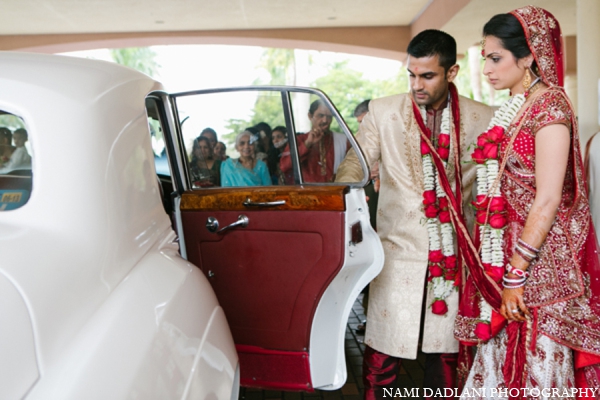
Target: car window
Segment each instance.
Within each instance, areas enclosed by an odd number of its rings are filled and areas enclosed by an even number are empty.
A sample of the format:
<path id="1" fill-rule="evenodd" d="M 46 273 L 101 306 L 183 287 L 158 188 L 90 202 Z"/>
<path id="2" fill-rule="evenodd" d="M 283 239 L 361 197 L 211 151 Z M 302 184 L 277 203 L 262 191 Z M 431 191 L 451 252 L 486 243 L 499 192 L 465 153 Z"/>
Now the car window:
<path id="1" fill-rule="evenodd" d="M 313 94 L 303 93 L 293 93 L 291 100 L 292 109 L 294 117 L 296 146 L 298 150 L 299 160 L 299 166 L 304 183 L 330 183 L 334 181 L 337 169 L 351 146 L 340 125 L 343 122 L 338 120 L 335 112 L 323 99 Z"/>
<path id="2" fill-rule="evenodd" d="M 26 204 L 29 199 L 32 188 L 32 152 L 28 133 L 23 119 L 18 116 L 8 112 L 0 110 L 0 211 L 6 211 L 16 209 Z"/>
<path id="3" fill-rule="evenodd" d="M 234 92 L 204 93 L 199 95 L 180 96 L 176 99 L 181 128 L 184 151 L 187 159 L 188 175 L 192 189 L 223 187 L 262 186 L 277 185 L 285 181 L 279 179 L 280 172 L 279 163 L 281 151 L 276 148 L 272 141 L 272 132 L 274 127 L 286 127 L 281 93 L 277 91 L 236 91 Z"/>
<path id="4" fill-rule="evenodd" d="M 155 168 L 158 175 L 171 176 L 167 154 L 166 144 L 163 130 L 163 126 L 160 117 L 155 101 L 148 100 L 146 103 L 147 108 L 149 129 L 150 130 L 152 147 L 154 155 Z"/>
<path id="5" fill-rule="evenodd" d="M 172 96 L 180 125 L 182 145 L 187 164 L 187 176 L 190 188 L 196 190 L 225 187 L 262 186 L 307 184 L 333 184 L 338 167 L 352 146 L 348 139 L 351 135 L 338 113 L 322 93 L 310 89 L 286 87 L 255 87 L 180 93 Z"/>

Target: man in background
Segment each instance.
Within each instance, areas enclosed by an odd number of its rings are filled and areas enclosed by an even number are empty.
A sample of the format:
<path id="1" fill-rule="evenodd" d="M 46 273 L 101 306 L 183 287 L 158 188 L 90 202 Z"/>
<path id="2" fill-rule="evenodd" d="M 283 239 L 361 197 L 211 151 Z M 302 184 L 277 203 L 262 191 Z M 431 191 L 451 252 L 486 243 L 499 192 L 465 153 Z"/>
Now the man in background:
<path id="1" fill-rule="evenodd" d="M 333 117 L 328 107 L 320 100 L 316 100 L 310 105 L 308 116 L 311 123 L 311 130 L 304 134 L 297 135 L 297 144 L 301 170 L 304 182 L 332 182 L 340 164 L 346 154 L 349 144 L 344 134 L 331 131 L 330 127 Z M 280 163 L 280 169 L 285 175 L 292 172 L 292 162 L 288 143 L 281 156 Z"/>

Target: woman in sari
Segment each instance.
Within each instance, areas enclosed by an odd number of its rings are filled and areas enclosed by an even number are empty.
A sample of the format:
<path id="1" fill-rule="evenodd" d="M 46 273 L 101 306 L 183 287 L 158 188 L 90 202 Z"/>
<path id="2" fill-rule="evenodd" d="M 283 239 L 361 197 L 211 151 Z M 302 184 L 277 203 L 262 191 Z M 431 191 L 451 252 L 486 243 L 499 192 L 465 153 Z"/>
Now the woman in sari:
<path id="1" fill-rule="evenodd" d="M 192 152 L 192 158 L 190 164 L 190 173 L 192 184 L 194 188 L 216 186 L 220 186 L 220 176 L 221 160 L 214 159 L 214 152 L 208 138 L 204 136 L 200 136 L 194 140 Z"/>
<path id="2" fill-rule="evenodd" d="M 276 185 L 289 185 L 294 183 L 293 171 L 289 171 L 287 174 L 280 170 L 280 159 L 285 147 L 288 142 L 287 131 L 286 127 L 282 126 L 278 126 L 273 128 L 271 136 L 271 144 L 268 153 L 267 163 L 273 184 Z"/>
<path id="3" fill-rule="evenodd" d="M 464 225 L 458 232 L 469 273 L 461 284 L 461 304 L 455 327 L 455 336 L 464 345 L 479 345 L 462 394 L 464 398 L 572 398 L 598 395 L 600 352 L 600 274 L 596 241 L 587 200 L 577 126 L 573 108 L 563 88 L 563 63 L 562 40 L 558 21 L 547 11 L 538 7 L 528 6 L 508 13 L 494 16 L 484 27 L 483 54 L 485 61 L 484 73 L 495 90 L 510 89 L 512 98 L 499 109 L 488 130 L 479 137 L 472 158 L 478 165 L 477 199 L 474 203 L 477 213 L 477 226 L 474 244 L 464 233 Z M 469 352 L 464 352 L 458 372 L 468 372 Z"/>
<path id="4" fill-rule="evenodd" d="M 223 187 L 242 186 L 264 186 L 271 185 L 271 181 L 267 167 L 265 163 L 257 158 L 255 152 L 255 147 L 253 141 L 254 136 L 251 131 L 245 130 L 236 136 L 235 146 L 240 155 L 238 159 L 229 158 L 221 164 L 221 183 Z"/>

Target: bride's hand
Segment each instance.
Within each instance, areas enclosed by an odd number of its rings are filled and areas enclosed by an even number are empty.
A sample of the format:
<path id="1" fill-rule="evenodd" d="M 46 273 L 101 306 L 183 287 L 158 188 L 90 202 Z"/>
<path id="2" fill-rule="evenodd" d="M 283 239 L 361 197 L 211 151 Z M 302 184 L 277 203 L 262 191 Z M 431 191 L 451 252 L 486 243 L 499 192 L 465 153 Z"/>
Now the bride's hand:
<path id="1" fill-rule="evenodd" d="M 505 287 L 502 294 L 502 304 L 500 310 L 500 314 L 509 321 L 516 321 L 521 322 L 525 321 L 525 315 L 531 315 L 523 300 L 524 287 L 510 289 Z"/>

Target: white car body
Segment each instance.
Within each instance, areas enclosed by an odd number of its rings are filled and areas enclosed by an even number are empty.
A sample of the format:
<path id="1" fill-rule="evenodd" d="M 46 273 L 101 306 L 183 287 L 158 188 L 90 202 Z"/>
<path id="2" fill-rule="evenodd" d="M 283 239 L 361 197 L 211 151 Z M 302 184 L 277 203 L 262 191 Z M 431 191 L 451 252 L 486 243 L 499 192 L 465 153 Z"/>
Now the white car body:
<path id="1" fill-rule="evenodd" d="M 180 257 L 174 233 L 159 197 L 144 101 L 149 91 L 162 89 L 159 84 L 142 74 L 113 64 L 66 57 L 5 53 L 0 56 L 0 109 L 22 117 L 27 127 L 33 155 L 33 190 L 26 206 L 0 214 L 0 399 L 98 399 L 237 398 L 237 355 L 225 317 L 209 284 L 197 268 Z"/>
<path id="2" fill-rule="evenodd" d="M 345 383 L 344 333 L 350 308 L 363 287 L 380 272 L 383 262 L 382 246 L 370 223 L 361 182 L 323 185 L 315 192 L 296 175 L 296 186 L 260 187 L 250 194 L 308 199 L 307 206 L 286 205 L 282 208 L 242 209 L 251 219 L 248 229 L 233 228 L 222 234 L 204 229 L 205 216 L 219 216 L 223 227 L 236 219 L 240 205 L 179 209 L 183 196 L 237 196 L 248 188 L 221 188 L 212 192 L 193 189 L 184 169 L 188 164 L 176 101 L 184 102 L 189 93 L 167 95 L 160 84 L 142 73 L 111 63 L 60 56 L 19 53 L 0 53 L 0 111 L 22 118 L 29 134 L 28 148 L 31 154 L 31 189 L 26 201 L 13 209 L 5 209 L 13 193 L 5 185 L 24 180 L 19 170 L 0 176 L 0 399 L 57 400 L 106 399 L 237 399 L 240 382 L 248 386 L 295 390 L 338 389 Z M 294 282 L 304 302 L 301 311 L 292 308 L 298 301 L 290 297 L 290 315 L 303 315 L 293 327 L 299 338 L 286 348 L 285 328 L 278 332 L 263 330 L 270 339 L 261 343 L 261 325 L 244 324 L 235 313 L 243 301 L 229 291 L 225 277 L 241 276 L 246 266 L 274 267 L 246 275 L 255 280 L 254 293 L 268 290 L 262 277 L 281 267 L 246 258 L 221 265 L 197 250 L 203 245 L 218 246 L 224 254 L 244 241 L 264 234 L 279 240 L 280 233 L 315 238 L 315 247 L 323 255 L 335 243 L 335 263 L 330 261 L 331 275 L 321 277 L 310 293 L 302 282 L 317 275 L 320 257 Z M 146 99 L 154 101 L 164 135 L 173 141 L 167 147 L 175 184 L 172 219 L 166 214 L 154 162 Z M 288 360 L 306 375 L 291 384 L 268 375 L 270 370 L 280 374 L 282 368 L 263 368 L 262 359 Z M 361 152 L 336 110 L 334 116 L 345 130 L 350 144 Z M 297 87 L 298 92 L 328 101 L 321 92 Z M 297 226 L 295 215 L 316 222 L 313 226 Z M 336 201 L 320 206 L 320 193 L 326 193 Z M 289 99 L 288 89 L 271 87 L 264 90 L 278 92 Z M 280 316 L 263 309 L 256 315 L 276 319 Z M 335 224 L 318 226 L 323 215 Z M 270 298 L 260 304 L 277 304 L 278 299 Z M 361 158 L 365 178 L 369 176 L 365 161 Z M 261 257 L 268 257 L 273 252 L 265 247 Z M 244 370 L 243 356 L 249 366 L 258 368 Z"/>

